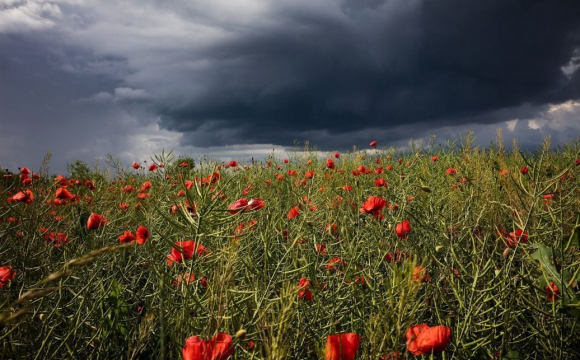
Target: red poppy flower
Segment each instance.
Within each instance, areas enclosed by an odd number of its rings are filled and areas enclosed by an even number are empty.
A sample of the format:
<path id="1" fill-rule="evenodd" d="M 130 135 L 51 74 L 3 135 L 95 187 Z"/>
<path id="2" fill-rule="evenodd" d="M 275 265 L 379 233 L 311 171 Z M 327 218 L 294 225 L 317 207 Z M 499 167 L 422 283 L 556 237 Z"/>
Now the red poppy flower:
<path id="1" fill-rule="evenodd" d="M 425 282 L 429 282 L 431 278 L 429 274 L 427 273 L 425 268 L 422 266 L 416 266 L 414 270 L 413 271 L 413 281 L 418 282 L 424 283 Z"/>
<path id="2" fill-rule="evenodd" d="M 157 170 L 157 168 L 158 168 L 156 164 L 151 164 L 148 169 L 149 172 L 153 172 Z"/>
<path id="3" fill-rule="evenodd" d="M 338 153 L 334 153 L 334 157 L 336 158 L 340 158 L 340 154 Z"/>
<path id="4" fill-rule="evenodd" d="M 346 191 L 352 191 L 353 189 L 353 187 L 351 185 L 347 184 L 345 185 L 344 185 L 342 189 Z"/>
<path id="5" fill-rule="evenodd" d="M 576 159 L 575 164 L 577 166 L 579 166 L 580 164 L 580 158 L 578 159 Z"/>
<path id="6" fill-rule="evenodd" d="M 298 286 L 300 290 L 298 296 L 301 299 L 303 299 L 310 302 L 313 301 L 313 295 L 309 289 L 308 288 L 310 284 L 310 280 L 309 282 L 306 278 L 302 278 L 299 280 L 299 284 Z"/>
<path id="7" fill-rule="evenodd" d="M 15 195 L 8 199 L 9 202 L 23 202 L 26 204 L 32 204 L 30 203 L 34 200 L 34 196 L 32 192 L 33 191 L 27 190 L 25 191 L 21 191 L 15 194 Z"/>
<path id="8" fill-rule="evenodd" d="M 16 277 L 17 273 L 17 272 L 12 266 L 8 265 L 0 267 L 0 289 L 2 288 L 9 283 Z"/>
<path id="9" fill-rule="evenodd" d="M 283 159 L 284 164 L 285 163 L 289 163 L 289 159 L 285 158 L 287 159 Z"/>
<path id="10" fill-rule="evenodd" d="M 310 170 L 305 173 L 305 178 L 310 179 L 312 179 L 314 177 L 315 173 L 314 171 Z"/>
<path id="11" fill-rule="evenodd" d="M 454 175 L 456 174 L 456 170 L 453 168 L 448 168 L 445 173 L 448 176 Z"/>
<path id="12" fill-rule="evenodd" d="M 248 200 L 244 198 L 241 198 L 232 204 L 228 206 L 228 211 L 229 209 L 230 214 L 236 214 L 241 211 L 245 209 L 248 205 Z"/>
<path id="13" fill-rule="evenodd" d="M 188 272 L 187 272 L 183 274 L 179 274 L 177 280 L 174 280 L 173 283 L 174 286 L 178 286 L 180 285 L 182 281 L 186 284 L 192 284 L 195 280 L 196 279 L 195 275 Z"/>
<path id="14" fill-rule="evenodd" d="M 431 158 L 433 162 L 439 161 L 438 160 L 438 156 L 432 156 Z"/>
<path id="15" fill-rule="evenodd" d="M 299 207 L 297 206 L 296 206 L 292 208 L 287 215 L 288 218 L 291 219 L 298 217 L 300 213 Z"/>
<path id="16" fill-rule="evenodd" d="M 97 228 L 102 227 L 108 222 L 104 216 L 98 214 L 92 213 L 91 214 L 88 219 L 87 224 L 87 229 L 90 230 L 99 229 Z"/>
<path id="17" fill-rule="evenodd" d="M 382 178 L 374 180 L 374 183 L 376 187 L 386 187 L 387 185 L 387 184 L 384 179 L 385 178 Z"/>
<path id="18" fill-rule="evenodd" d="M 136 231 L 136 240 L 139 245 L 143 245 L 148 239 L 150 234 L 147 228 L 143 226 L 139 226 Z"/>
<path id="19" fill-rule="evenodd" d="M 548 300 L 552 302 L 552 301 L 560 299 L 560 292 L 558 287 L 554 282 L 550 281 L 549 285 L 546 285 L 545 290 Z"/>
<path id="20" fill-rule="evenodd" d="M 197 336 L 193 336 L 186 339 L 185 344 L 182 350 L 183 360 L 227 360 L 234 352 L 234 347 L 232 343 L 232 336 L 228 334 L 219 333 L 210 340 L 204 340 Z"/>
<path id="21" fill-rule="evenodd" d="M 547 194 L 543 195 L 543 200 L 544 204 L 549 205 L 554 197 L 555 197 L 555 194 Z"/>
<path id="22" fill-rule="evenodd" d="M 57 183 L 62 186 L 68 186 L 69 184 L 69 183 L 66 178 L 62 175 L 59 175 L 53 180 Z"/>
<path id="23" fill-rule="evenodd" d="M 520 174 L 527 175 L 529 173 L 529 169 L 526 167 L 522 167 L 520 171 L 522 173 Z"/>
<path id="24" fill-rule="evenodd" d="M 146 181 L 142 184 L 141 189 L 141 191 L 146 191 L 151 188 L 152 188 L 152 183 L 150 181 Z"/>
<path id="25" fill-rule="evenodd" d="M 60 188 L 56 190 L 56 192 L 55 197 L 58 199 L 67 200 L 71 200 L 75 198 L 75 195 L 70 192 L 66 187 L 60 187 Z"/>
<path id="26" fill-rule="evenodd" d="M 237 167 L 238 165 L 239 164 L 235 161 L 233 160 L 229 162 L 228 165 L 230 167 Z"/>
<path id="27" fill-rule="evenodd" d="M 505 237 L 509 247 L 516 247 L 519 242 L 526 243 L 527 243 L 528 239 L 528 232 L 521 229 L 517 229 L 513 232 L 509 232 L 509 236 Z"/>
<path id="28" fill-rule="evenodd" d="M 189 166 L 187 162 L 185 161 L 183 161 L 179 166 L 179 167 L 184 168 L 188 168 Z"/>
<path id="29" fill-rule="evenodd" d="M 132 167 L 135 169 L 139 169 L 141 166 L 139 163 L 135 162 L 133 162 Z"/>
<path id="30" fill-rule="evenodd" d="M 376 147 L 377 145 L 377 141 L 373 141 L 371 142 L 370 143 L 371 148 L 372 147 Z"/>
<path id="31" fill-rule="evenodd" d="M 131 242 L 136 240 L 135 236 L 132 232 L 128 231 L 125 231 L 123 234 L 118 237 L 121 244 L 122 243 L 126 243 Z"/>
<path id="32" fill-rule="evenodd" d="M 380 197 L 370 196 L 367 201 L 366 201 L 362 204 L 362 208 L 360 210 L 361 213 L 370 213 L 374 215 L 376 215 L 387 205 L 387 201 L 385 199 L 381 198 Z"/>
<path id="33" fill-rule="evenodd" d="M 335 168 L 335 164 L 333 160 L 331 159 L 327 159 L 326 166 L 331 169 L 334 169 Z"/>
<path id="34" fill-rule="evenodd" d="M 265 207 L 265 202 L 259 198 L 255 198 L 257 199 L 252 199 L 247 203 L 247 207 L 245 208 L 244 212 L 255 210 L 259 210 Z"/>
<path id="35" fill-rule="evenodd" d="M 325 267 L 328 270 L 336 270 L 336 267 L 339 266 L 346 266 L 346 261 L 338 257 L 335 257 L 331 259 Z"/>
<path id="36" fill-rule="evenodd" d="M 415 325 L 408 329 L 406 334 L 407 340 L 406 345 L 408 350 L 415 356 L 426 354 L 439 353 L 445 350 L 450 341 L 451 333 L 451 329 L 442 325 L 431 327 L 425 324 Z"/>
<path id="37" fill-rule="evenodd" d="M 326 345 L 325 350 L 325 360 L 353 360 L 355 357 L 361 340 L 359 335 L 355 333 L 348 333 L 346 334 L 337 334 L 328 336 Z"/>
<path id="38" fill-rule="evenodd" d="M 403 222 L 396 224 L 395 231 L 397 235 L 400 239 L 406 239 L 411 230 L 410 222 L 409 221 L 405 219 Z"/>
<path id="39" fill-rule="evenodd" d="M 206 251 L 204 246 L 200 244 L 197 244 L 193 241 L 186 241 L 176 242 L 174 247 L 172 247 L 170 256 L 168 254 L 168 264 L 171 265 L 175 262 L 181 263 L 183 261 L 194 257 L 194 251 L 199 256 L 205 255 Z M 195 251 L 196 247 L 198 251 Z"/>

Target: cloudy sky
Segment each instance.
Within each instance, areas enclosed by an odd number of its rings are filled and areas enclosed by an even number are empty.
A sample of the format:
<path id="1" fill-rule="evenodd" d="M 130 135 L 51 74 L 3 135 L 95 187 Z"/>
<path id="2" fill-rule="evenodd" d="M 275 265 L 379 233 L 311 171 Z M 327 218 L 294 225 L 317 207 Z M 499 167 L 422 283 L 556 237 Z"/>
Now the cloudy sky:
<path id="1" fill-rule="evenodd" d="M 162 0 L 54 0 L 0 0 L 0 166 L 15 169 L 19 166 L 38 167 L 46 151 L 52 151 L 51 172 L 64 172 L 65 164 L 81 158 L 90 164 L 109 153 L 117 154 L 124 163 L 146 159 L 164 149 L 195 157 L 206 154 L 225 159 L 265 155 L 273 150 L 291 149 L 294 143 L 308 141 L 323 151 L 344 151 L 377 140 L 384 146 L 405 146 L 411 138 L 456 138 L 471 128 L 483 146 L 495 137 L 496 128 L 502 128 L 507 142 L 514 136 L 525 146 L 535 147 L 548 133 L 556 144 L 572 141 L 580 135 L 580 0 Z"/>

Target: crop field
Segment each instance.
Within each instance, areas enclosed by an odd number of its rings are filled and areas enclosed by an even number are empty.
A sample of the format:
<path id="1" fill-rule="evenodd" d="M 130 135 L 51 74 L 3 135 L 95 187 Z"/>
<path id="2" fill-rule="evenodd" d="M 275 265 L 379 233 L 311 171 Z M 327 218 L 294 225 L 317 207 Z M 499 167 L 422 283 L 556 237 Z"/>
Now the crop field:
<path id="1" fill-rule="evenodd" d="M 26 165 L 0 176 L 0 359 L 376 359 L 580 359 L 580 254 L 578 236 L 580 224 L 580 141 L 551 149 L 547 138 L 534 152 L 521 151 L 515 142 L 507 146 L 500 139 L 486 148 L 476 147 L 469 136 L 459 143 L 417 145 L 405 152 L 380 148 L 380 143 L 349 153 L 319 153 L 307 147 L 295 150 L 287 159 L 272 155 L 261 161 L 201 161 L 164 154 L 123 167 L 114 156 L 108 156 L 107 171 L 78 161 L 70 165 L 68 174 L 50 174 L 47 160 L 39 170 Z"/>

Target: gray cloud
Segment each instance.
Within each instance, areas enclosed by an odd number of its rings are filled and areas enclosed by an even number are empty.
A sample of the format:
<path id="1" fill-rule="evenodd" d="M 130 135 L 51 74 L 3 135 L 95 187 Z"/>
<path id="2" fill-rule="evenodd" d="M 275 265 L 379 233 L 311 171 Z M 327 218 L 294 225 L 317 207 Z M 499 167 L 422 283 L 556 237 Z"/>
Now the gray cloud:
<path id="1" fill-rule="evenodd" d="M 579 53 L 580 47 L 580 2 L 569 0 L 555 2 L 514 0 L 465 1 L 379 0 L 260 1 L 256 0 L 197 2 L 167 1 L 91 1 L 87 0 L 31 1 L 0 0 L 0 139 L 5 145 L 0 146 L 1 163 L 13 166 L 38 159 L 48 149 L 55 153 L 54 163 L 101 157 L 107 152 L 117 152 L 126 159 L 172 147 L 183 153 L 210 153 L 219 156 L 249 146 L 260 153 L 273 146 L 292 146 L 295 140 L 308 141 L 324 150 L 345 150 L 353 145 L 366 146 L 370 138 L 392 145 L 405 144 L 410 137 L 454 136 L 470 128 L 476 129 L 483 144 L 495 136 L 495 128 L 500 127 L 532 146 L 540 136 L 550 134 L 558 141 L 568 141 L 578 132 L 578 107 L 550 109 L 580 97 Z"/>

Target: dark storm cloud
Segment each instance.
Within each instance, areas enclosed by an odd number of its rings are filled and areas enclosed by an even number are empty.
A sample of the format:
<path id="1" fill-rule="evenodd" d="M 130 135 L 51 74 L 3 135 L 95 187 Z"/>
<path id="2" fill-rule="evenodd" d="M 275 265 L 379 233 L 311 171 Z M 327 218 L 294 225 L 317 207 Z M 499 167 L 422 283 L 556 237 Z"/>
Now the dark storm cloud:
<path id="1" fill-rule="evenodd" d="M 293 139 L 308 140 L 305 135 L 328 134 L 309 138 L 323 147 L 352 145 L 352 140 L 342 135 L 368 129 L 387 129 L 410 124 L 421 124 L 421 128 L 464 124 L 475 120 L 492 123 L 511 119 L 484 115 L 525 104 L 540 105 L 579 98 L 579 76 L 576 72 L 569 80 L 562 71 L 580 44 L 580 3 L 576 1 L 469 1 L 446 0 L 417 2 L 387 1 L 347 2 L 340 5 L 340 14 L 313 12 L 297 6 L 274 6 L 270 14 L 273 24 L 207 48 L 196 54 L 213 64 L 202 73 L 192 74 L 191 80 L 203 83 L 206 87 L 201 94 L 177 106 L 158 105 L 162 127 L 188 134 L 181 141 L 199 145 L 271 142 L 291 146 Z"/>
<path id="2" fill-rule="evenodd" d="M 366 146 L 372 138 L 382 145 L 405 146 L 410 138 L 457 137 L 472 128 L 483 145 L 495 137 L 495 128 L 503 128 L 507 140 L 517 136 L 522 144 L 533 144 L 547 134 L 560 144 L 580 134 L 580 103 L 568 100 L 580 99 L 580 4 L 577 0 L 550 1 L 528 0 L 247 0 L 178 1 L 138 0 L 0 0 L 0 164 L 11 168 L 38 163 L 46 151 L 54 152 L 53 163 L 62 172 L 66 163 L 79 158 L 89 162 L 112 151 L 129 163 L 170 148 L 190 156 L 205 154 L 220 157 L 264 155 L 270 149 L 306 141 L 324 150 L 347 150 L 353 145 Z"/>

